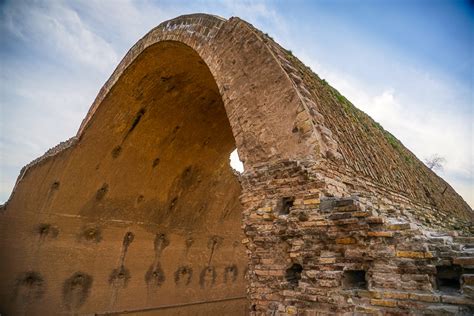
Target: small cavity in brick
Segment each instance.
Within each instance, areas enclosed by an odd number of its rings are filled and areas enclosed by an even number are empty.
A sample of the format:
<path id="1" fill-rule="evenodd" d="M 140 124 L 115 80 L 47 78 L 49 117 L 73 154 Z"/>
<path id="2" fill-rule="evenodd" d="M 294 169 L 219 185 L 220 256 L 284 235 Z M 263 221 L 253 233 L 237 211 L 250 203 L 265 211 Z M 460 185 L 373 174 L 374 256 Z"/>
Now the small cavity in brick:
<path id="1" fill-rule="evenodd" d="M 289 285 L 294 287 L 298 286 L 298 283 L 301 278 L 301 274 L 303 270 L 303 267 L 299 264 L 296 263 L 286 270 L 286 272 L 285 277 L 289 284 Z"/>
<path id="2" fill-rule="evenodd" d="M 278 206 L 278 211 L 279 215 L 288 215 L 290 211 L 291 207 L 293 207 L 294 201 L 294 197 L 285 197 L 283 198 L 282 198 Z"/>
<path id="3" fill-rule="evenodd" d="M 436 277 L 438 290 L 445 292 L 458 292 L 460 289 L 461 267 L 457 265 L 453 265 L 449 266 L 437 266 L 437 275 Z"/>
<path id="4" fill-rule="evenodd" d="M 348 271 L 344 271 L 343 280 L 343 288 L 346 289 L 367 289 L 366 272 L 367 271 L 361 270 L 346 270 Z"/>

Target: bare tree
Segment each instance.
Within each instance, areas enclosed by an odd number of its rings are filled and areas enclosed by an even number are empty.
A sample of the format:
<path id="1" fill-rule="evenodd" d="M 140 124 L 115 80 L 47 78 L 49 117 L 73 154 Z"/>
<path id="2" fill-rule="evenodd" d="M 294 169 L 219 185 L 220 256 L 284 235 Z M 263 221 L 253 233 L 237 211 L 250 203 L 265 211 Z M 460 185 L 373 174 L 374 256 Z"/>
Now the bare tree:
<path id="1" fill-rule="evenodd" d="M 426 165 L 430 170 L 442 170 L 443 168 L 444 163 L 445 165 L 446 159 L 445 158 L 437 154 L 435 154 L 428 158 L 425 158 L 424 162 Z"/>

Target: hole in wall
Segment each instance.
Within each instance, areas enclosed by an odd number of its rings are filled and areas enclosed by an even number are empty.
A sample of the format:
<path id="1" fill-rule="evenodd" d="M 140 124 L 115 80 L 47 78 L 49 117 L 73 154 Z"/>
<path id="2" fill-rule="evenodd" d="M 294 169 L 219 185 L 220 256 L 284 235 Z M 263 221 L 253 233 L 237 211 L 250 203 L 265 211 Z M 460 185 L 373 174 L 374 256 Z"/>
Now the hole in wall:
<path id="1" fill-rule="evenodd" d="M 187 266 L 180 266 L 176 271 L 174 275 L 176 285 L 189 285 L 191 282 L 192 277 L 193 273 L 193 269 L 191 267 Z"/>
<path id="2" fill-rule="evenodd" d="M 127 138 L 130 133 L 134 130 L 142 118 L 145 113 L 145 109 L 143 108 L 141 108 L 136 115 L 133 121 L 131 126 L 126 135 L 125 138 Z"/>
<path id="3" fill-rule="evenodd" d="M 155 265 L 151 265 L 149 269 L 145 275 L 145 280 L 148 285 L 156 287 L 160 287 L 165 281 L 166 278 L 163 270 L 160 263 L 159 262 Z"/>
<path id="4" fill-rule="evenodd" d="M 121 146 L 117 146 L 112 150 L 111 154 L 114 159 L 119 157 L 120 153 L 121 155 L 122 148 Z"/>
<path id="5" fill-rule="evenodd" d="M 102 239 L 102 233 L 100 228 L 95 226 L 91 226 L 89 227 L 84 227 L 79 234 L 79 240 L 82 241 L 94 243 L 99 243 Z"/>
<path id="6" fill-rule="evenodd" d="M 238 274 L 238 269 L 237 265 L 233 264 L 234 265 L 227 266 L 224 271 L 224 283 L 226 283 L 230 280 L 231 282 L 235 282 L 237 280 Z"/>
<path id="7" fill-rule="evenodd" d="M 52 190 L 56 190 L 59 189 L 60 185 L 60 182 L 58 181 L 56 181 L 52 183 L 51 188 Z"/>
<path id="8" fill-rule="evenodd" d="M 294 287 L 298 286 L 299 279 L 300 281 L 301 279 L 301 274 L 303 270 L 303 267 L 299 264 L 296 263 L 286 270 L 285 277 L 290 286 Z"/>
<path id="9" fill-rule="evenodd" d="M 210 250 L 213 251 L 217 249 L 222 245 L 223 241 L 223 237 L 215 235 L 209 238 L 208 243 L 207 245 Z"/>
<path id="10" fill-rule="evenodd" d="M 436 277 L 437 287 L 439 291 L 446 292 L 458 292 L 461 287 L 460 280 L 462 272 L 462 268 L 458 265 L 453 265 L 449 266 L 437 266 L 436 268 L 437 272 Z"/>
<path id="11" fill-rule="evenodd" d="M 154 242 L 154 249 L 157 253 L 161 254 L 161 253 L 165 247 L 166 248 L 170 243 L 170 241 L 166 235 L 167 234 L 162 233 L 160 234 L 156 234 Z"/>
<path id="12" fill-rule="evenodd" d="M 346 270 L 348 271 L 344 271 L 342 282 L 343 288 L 346 289 L 367 289 L 366 271 L 364 270 Z"/>
<path id="13" fill-rule="evenodd" d="M 114 287 L 119 288 L 124 288 L 127 286 L 129 281 L 131 277 L 129 270 L 123 266 L 119 266 L 121 267 L 114 269 L 111 273 L 109 277 L 109 284 Z"/>
<path id="14" fill-rule="evenodd" d="M 86 301 L 90 293 L 93 281 L 93 277 L 85 273 L 77 272 L 66 280 L 63 285 L 63 302 L 68 310 L 74 310 L 78 308 L 83 305 Z"/>
<path id="15" fill-rule="evenodd" d="M 53 239 L 57 237 L 59 233 L 59 229 L 57 226 L 49 224 L 50 223 L 42 223 L 37 226 L 37 231 L 40 236 L 40 239 L 44 239 L 48 237 Z"/>
<path id="16" fill-rule="evenodd" d="M 126 247 L 128 247 L 133 241 L 135 236 L 133 232 L 127 232 L 124 236 L 123 242 L 123 246 Z"/>
<path id="17" fill-rule="evenodd" d="M 294 201 L 294 197 L 283 197 L 279 202 L 277 206 L 278 214 L 281 215 L 288 215 L 290 212 L 291 207 L 293 207 Z"/>
<path id="18" fill-rule="evenodd" d="M 229 158 L 230 162 L 230 165 L 232 169 L 239 173 L 243 173 L 244 171 L 244 166 L 238 155 L 237 149 L 234 149 L 231 153 Z"/>
<path id="19" fill-rule="evenodd" d="M 160 158 L 157 158 L 153 160 L 152 167 L 154 168 L 159 165 L 160 161 Z"/>
<path id="20" fill-rule="evenodd" d="M 39 273 L 32 271 L 30 271 L 24 274 L 24 278 L 22 280 L 22 285 L 29 287 L 38 286 L 42 285 L 42 284 L 44 281 L 42 277 Z"/>
<path id="21" fill-rule="evenodd" d="M 201 287 L 201 288 L 210 287 L 214 286 L 216 280 L 217 274 L 215 268 L 212 266 L 207 266 L 201 271 L 199 283 Z"/>
<path id="22" fill-rule="evenodd" d="M 96 200 L 100 201 L 101 200 L 102 200 L 108 191 L 109 188 L 107 183 L 104 183 L 100 189 L 96 192 Z"/>
<path id="23" fill-rule="evenodd" d="M 29 271 L 24 273 L 17 278 L 17 282 L 14 291 L 14 296 L 16 299 L 17 295 L 26 296 L 27 298 L 38 299 L 42 298 L 45 292 L 46 288 L 45 280 L 41 274 L 35 271 Z"/>

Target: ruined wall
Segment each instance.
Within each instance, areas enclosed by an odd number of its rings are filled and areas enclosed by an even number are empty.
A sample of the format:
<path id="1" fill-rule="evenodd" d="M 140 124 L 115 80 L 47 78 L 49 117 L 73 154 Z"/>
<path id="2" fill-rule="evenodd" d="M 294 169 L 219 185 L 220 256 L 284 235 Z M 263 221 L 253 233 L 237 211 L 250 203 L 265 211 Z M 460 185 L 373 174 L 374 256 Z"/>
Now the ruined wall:
<path id="1" fill-rule="evenodd" d="M 297 315 L 342 314 L 468 314 L 473 312 L 474 245 L 473 212 L 455 191 L 426 167 L 399 142 L 267 36 L 239 18 L 225 19 L 196 13 L 162 23 L 133 46 L 101 90 L 75 137 L 46 153 L 23 169 L 11 197 L 0 213 L 0 311 L 7 314 L 116 313 L 208 315 L 213 313 L 229 315 Z M 228 156 L 235 147 L 244 163 L 245 172 L 239 176 L 230 170 Z"/>
<path id="2" fill-rule="evenodd" d="M 245 231 L 247 238 L 244 242 L 248 250 L 250 278 L 249 294 L 255 315 L 334 315 L 351 314 L 374 315 L 471 315 L 474 311 L 474 238 L 471 234 L 453 231 L 432 230 L 407 215 L 419 211 L 429 212 L 429 209 L 420 210 L 417 206 L 401 200 L 389 192 L 382 194 L 361 190 L 352 196 L 334 197 L 329 193 L 335 181 L 328 182 L 318 171 L 319 166 L 314 162 L 279 161 L 274 164 L 262 166 L 247 174 L 242 182 Z"/>

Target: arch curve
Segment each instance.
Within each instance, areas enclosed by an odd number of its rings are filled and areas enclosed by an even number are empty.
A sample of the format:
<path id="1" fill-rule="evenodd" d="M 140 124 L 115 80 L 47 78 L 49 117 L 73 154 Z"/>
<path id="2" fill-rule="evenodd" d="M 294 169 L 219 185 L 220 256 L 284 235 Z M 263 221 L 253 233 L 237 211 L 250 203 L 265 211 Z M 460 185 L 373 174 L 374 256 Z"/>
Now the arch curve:
<path id="1" fill-rule="evenodd" d="M 239 155 L 246 168 L 251 168 L 254 163 L 278 159 L 290 159 L 316 157 L 319 153 L 315 134 L 306 127 L 305 134 L 292 132 L 295 128 L 295 124 L 308 124 L 311 120 L 302 103 L 301 98 L 285 71 L 281 67 L 277 59 L 248 24 L 238 18 L 232 18 L 228 21 L 219 17 L 206 14 L 192 14 L 178 17 L 162 23 L 147 34 L 132 47 L 120 63 L 112 75 L 100 91 L 78 131 L 77 138 L 81 136 L 106 96 L 129 66 L 148 48 L 160 42 L 173 41 L 187 45 L 197 53 L 207 65 L 215 80 L 223 100 L 236 142 Z M 259 71 L 254 71 L 258 67 Z"/>

